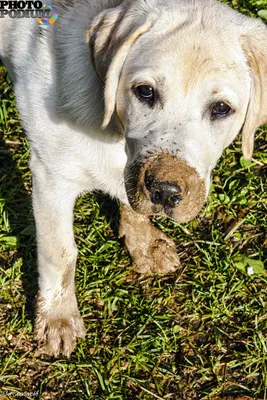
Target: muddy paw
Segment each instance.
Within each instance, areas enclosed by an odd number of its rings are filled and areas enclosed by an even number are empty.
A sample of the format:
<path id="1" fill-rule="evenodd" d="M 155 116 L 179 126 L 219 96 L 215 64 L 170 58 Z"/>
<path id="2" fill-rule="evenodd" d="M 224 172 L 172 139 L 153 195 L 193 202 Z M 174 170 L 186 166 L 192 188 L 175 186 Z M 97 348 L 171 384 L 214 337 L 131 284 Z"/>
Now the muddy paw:
<path id="1" fill-rule="evenodd" d="M 168 238 L 165 234 L 152 225 L 150 221 L 147 217 L 135 213 L 127 207 L 123 205 L 121 214 L 120 233 L 120 237 L 124 236 L 126 245 L 136 269 L 138 272 L 148 274 L 154 273 L 165 274 L 176 271 L 175 270 L 179 267 L 180 263 L 175 246 L 172 240 Z"/>
<path id="2" fill-rule="evenodd" d="M 165 274 L 173 272 L 179 267 L 180 263 L 174 244 L 171 240 L 166 237 L 162 232 L 158 232 L 163 236 L 154 234 L 157 236 L 162 236 L 152 240 L 145 246 L 142 244 L 140 249 L 136 248 L 133 251 L 131 255 L 137 272 L 145 274 L 153 274 L 151 273 Z"/>
<path id="3" fill-rule="evenodd" d="M 86 331 L 81 317 L 78 310 L 61 310 L 60 307 L 54 307 L 52 312 L 37 311 L 35 331 L 35 335 L 39 346 L 39 354 L 45 354 L 56 357 L 60 354 L 69 358 L 76 345 L 77 338 L 81 338 L 84 339 Z"/>

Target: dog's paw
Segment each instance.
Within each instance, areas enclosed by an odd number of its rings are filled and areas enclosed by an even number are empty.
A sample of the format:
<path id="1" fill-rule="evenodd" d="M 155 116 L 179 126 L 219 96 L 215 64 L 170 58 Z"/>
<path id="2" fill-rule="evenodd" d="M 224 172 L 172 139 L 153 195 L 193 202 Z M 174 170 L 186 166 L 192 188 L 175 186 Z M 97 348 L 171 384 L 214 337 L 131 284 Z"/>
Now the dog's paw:
<path id="1" fill-rule="evenodd" d="M 145 274 L 153 274 L 151 273 L 165 274 L 170 273 L 176 271 L 180 264 L 179 256 L 177 255 L 175 245 L 166 235 L 159 231 L 154 227 L 152 237 L 151 235 L 151 240 L 147 243 L 143 242 L 141 249 L 135 248 L 131 255 L 134 264 L 137 272 Z"/>
<path id="2" fill-rule="evenodd" d="M 136 269 L 138 273 L 150 274 L 154 273 L 165 274 L 175 271 L 180 265 L 179 257 L 176 252 L 176 247 L 172 240 L 168 238 L 165 234 L 155 227 L 146 216 L 140 215 L 132 211 L 129 207 L 121 206 L 121 219 L 119 232 L 120 236 L 125 238 L 125 243 L 130 254 Z"/>
<path id="3" fill-rule="evenodd" d="M 52 312 L 48 311 L 46 312 L 39 309 L 37 312 L 35 326 L 35 336 L 37 340 L 39 348 L 38 353 L 47 355 L 57 357 L 61 354 L 64 356 L 69 357 L 73 350 L 75 349 L 77 338 L 85 338 L 86 329 L 85 329 L 83 321 L 78 310 L 73 310 L 63 309 L 60 307 L 54 307 Z"/>

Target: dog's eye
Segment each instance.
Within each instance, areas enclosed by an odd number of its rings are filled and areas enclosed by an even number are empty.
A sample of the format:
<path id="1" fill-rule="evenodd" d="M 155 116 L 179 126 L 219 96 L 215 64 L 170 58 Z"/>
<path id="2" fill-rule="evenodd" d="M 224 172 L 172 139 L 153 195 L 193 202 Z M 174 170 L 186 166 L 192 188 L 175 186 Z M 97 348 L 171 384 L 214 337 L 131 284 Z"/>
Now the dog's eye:
<path id="1" fill-rule="evenodd" d="M 149 85 L 141 85 L 134 88 L 134 92 L 137 97 L 140 101 L 146 102 L 149 106 L 152 106 L 154 104 L 155 100 L 155 93 L 153 87 L 152 87 Z"/>
<path id="2" fill-rule="evenodd" d="M 213 118 L 216 117 L 224 116 L 228 115 L 231 111 L 232 110 L 230 106 L 227 104 L 223 102 L 218 102 L 214 104 L 212 108 L 211 114 Z"/>

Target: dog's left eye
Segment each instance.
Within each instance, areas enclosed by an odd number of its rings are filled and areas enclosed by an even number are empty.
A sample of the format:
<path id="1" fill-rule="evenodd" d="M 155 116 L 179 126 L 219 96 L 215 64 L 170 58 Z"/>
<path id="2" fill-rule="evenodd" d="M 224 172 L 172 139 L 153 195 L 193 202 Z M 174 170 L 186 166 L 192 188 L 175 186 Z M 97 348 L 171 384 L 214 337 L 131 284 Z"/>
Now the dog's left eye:
<path id="1" fill-rule="evenodd" d="M 227 104 L 223 102 L 218 102 L 214 104 L 211 111 L 211 114 L 213 118 L 216 117 L 225 116 L 229 114 L 232 110 L 231 107 Z"/>
<path id="2" fill-rule="evenodd" d="M 155 100 L 155 92 L 152 86 L 148 85 L 141 85 L 134 88 L 134 92 L 137 97 L 140 101 L 145 102 L 150 106 L 151 106 L 154 104 Z"/>

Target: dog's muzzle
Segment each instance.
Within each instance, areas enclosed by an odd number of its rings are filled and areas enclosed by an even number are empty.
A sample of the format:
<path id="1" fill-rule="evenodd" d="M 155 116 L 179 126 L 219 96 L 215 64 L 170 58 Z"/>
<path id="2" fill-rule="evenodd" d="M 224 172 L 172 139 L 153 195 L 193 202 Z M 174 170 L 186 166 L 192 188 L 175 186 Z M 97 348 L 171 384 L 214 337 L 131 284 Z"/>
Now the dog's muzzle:
<path id="1" fill-rule="evenodd" d="M 166 215 L 174 219 L 181 224 L 190 221 L 198 214 L 205 202 L 206 196 L 206 192 L 205 183 L 196 170 L 185 162 L 185 161 L 167 153 L 161 153 L 135 162 L 125 168 L 125 183 L 128 199 L 131 206 L 135 211 L 141 214 L 152 215 Z"/>

